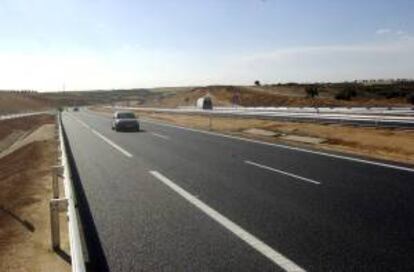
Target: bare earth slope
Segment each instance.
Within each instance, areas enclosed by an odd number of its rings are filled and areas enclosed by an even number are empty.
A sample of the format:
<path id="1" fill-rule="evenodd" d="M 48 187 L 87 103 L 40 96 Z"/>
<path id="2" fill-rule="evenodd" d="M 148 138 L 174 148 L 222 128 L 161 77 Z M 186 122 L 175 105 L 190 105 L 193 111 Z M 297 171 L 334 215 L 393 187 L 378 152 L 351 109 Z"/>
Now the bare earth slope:
<path id="1" fill-rule="evenodd" d="M 298 106 L 302 107 L 317 106 L 408 106 L 407 101 L 402 97 L 388 99 L 372 95 L 362 94 L 348 101 L 342 100 L 338 100 L 334 97 L 338 90 L 325 87 L 319 89 L 319 97 L 312 99 L 306 97 L 305 90 L 305 86 L 299 85 L 297 86 L 212 86 L 196 88 L 175 92 L 167 93 L 147 99 L 144 103 L 139 103 L 142 105 L 164 107 L 195 106 L 197 98 L 207 95 L 211 95 L 214 105 L 219 106 L 227 106 L 232 105 L 235 97 L 237 97 L 237 104 L 244 106 Z"/>
<path id="2" fill-rule="evenodd" d="M 67 256 L 62 252 L 63 259 L 51 250 L 50 241 L 49 200 L 51 196 L 51 165 L 55 165 L 56 151 L 56 143 L 54 139 L 54 116 L 41 116 L 9 120 L 0 122 L 0 143 L 16 131 L 22 131 L 24 135 L 10 145 L 0 153 L 0 271 L 70 271 L 70 265 L 67 261 Z M 62 224 L 62 231 L 65 231 L 65 224 Z M 63 242 L 66 239 L 64 235 Z"/>
<path id="3" fill-rule="evenodd" d="M 51 108 L 51 104 L 49 100 L 40 96 L 42 95 L 32 94 L 14 93 L 10 92 L 0 91 L 0 115 L 12 113 L 15 113 L 29 111 L 29 112 L 36 111 L 40 111 L 47 110 Z"/>

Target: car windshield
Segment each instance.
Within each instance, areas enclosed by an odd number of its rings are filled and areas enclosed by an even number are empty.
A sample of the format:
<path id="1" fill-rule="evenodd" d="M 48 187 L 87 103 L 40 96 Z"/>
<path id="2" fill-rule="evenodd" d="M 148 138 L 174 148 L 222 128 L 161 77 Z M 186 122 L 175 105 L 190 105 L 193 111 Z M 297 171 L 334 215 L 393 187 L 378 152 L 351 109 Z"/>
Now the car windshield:
<path id="1" fill-rule="evenodd" d="M 125 113 L 118 113 L 117 116 L 118 119 L 135 119 L 135 117 L 134 113 L 130 113 L 129 112 Z"/>

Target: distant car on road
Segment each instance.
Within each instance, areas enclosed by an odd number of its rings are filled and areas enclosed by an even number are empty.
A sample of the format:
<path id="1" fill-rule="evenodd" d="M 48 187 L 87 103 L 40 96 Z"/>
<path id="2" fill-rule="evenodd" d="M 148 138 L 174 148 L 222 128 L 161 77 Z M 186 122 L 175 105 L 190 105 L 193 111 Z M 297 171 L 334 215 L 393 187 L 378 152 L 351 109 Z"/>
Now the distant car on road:
<path id="1" fill-rule="evenodd" d="M 140 129 L 140 125 L 138 120 L 133 112 L 115 112 L 113 116 L 112 127 L 113 130 L 117 131 L 126 130 L 139 131 Z"/>
<path id="2" fill-rule="evenodd" d="M 74 111 L 76 112 L 80 110 L 79 109 L 78 107 L 74 107 L 73 110 Z"/>

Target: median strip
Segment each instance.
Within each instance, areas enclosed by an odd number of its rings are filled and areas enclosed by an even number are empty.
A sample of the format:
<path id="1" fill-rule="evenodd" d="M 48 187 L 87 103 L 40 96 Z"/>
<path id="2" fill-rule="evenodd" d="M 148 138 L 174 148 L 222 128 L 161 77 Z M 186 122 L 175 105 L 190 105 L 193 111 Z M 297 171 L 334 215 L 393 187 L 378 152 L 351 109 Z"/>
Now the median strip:
<path id="1" fill-rule="evenodd" d="M 152 175 L 189 202 L 198 208 L 203 212 L 249 245 L 277 265 L 286 271 L 291 271 L 300 272 L 305 270 L 286 257 L 269 246 L 224 216 L 185 190 L 163 175 L 156 171 L 149 171 Z"/>
<path id="2" fill-rule="evenodd" d="M 267 166 L 250 161 L 246 160 L 245 163 L 251 165 L 264 169 L 281 174 L 295 178 L 303 181 L 318 185 L 322 184 L 321 183 L 317 181 L 310 179 L 297 175 L 287 172 L 277 169 Z"/>

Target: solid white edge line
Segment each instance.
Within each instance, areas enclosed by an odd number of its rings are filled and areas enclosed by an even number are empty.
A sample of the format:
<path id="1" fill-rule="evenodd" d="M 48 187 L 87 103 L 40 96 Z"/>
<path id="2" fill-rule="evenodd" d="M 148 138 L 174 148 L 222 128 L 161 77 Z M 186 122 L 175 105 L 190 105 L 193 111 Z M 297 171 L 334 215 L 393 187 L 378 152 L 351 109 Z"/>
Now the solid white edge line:
<path id="1" fill-rule="evenodd" d="M 133 155 L 127 151 L 110 140 L 92 128 L 81 120 L 77 118 L 72 116 L 75 120 L 79 122 L 81 125 L 90 130 L 96 135 L 110 145 L 119 151 L 126 156 L 130 158 L 134 156 Z"/>
<path id="2" fill-rule="evenodd" d="M 297 175 L 287 172 L 277 169 L 264 165 L 247 160 L 243 161 L 247 164 L 251 165 L 264 169 L 288 176 L 295 178 L 300 180 L 318 185 L 319 185 L 322 183 L 311 179 L 310 179 Z"/>
<path id="3" fill-rule="evenodd" d="M 156 171 L 149 171 L 152 175 L 189 202 L 198 208 L 203 212 L 249 245 L 256 250 L 269 259 L 274 263 L 286 271 L 291 271 L 300 272 L 305 270 L 286 257 L 281 254 L 273 249 L 262 241 L 257 238 L 212 208 L 200 200 L 196 197 L 192 195 L 158 172 Z"/>
<path id="4" fill-rule="evenodd" d="M 153 132 L 151 132 L 151 134 L 157 137 L 161 138 L 165 140 L 169 140 L 170 139 L 169 136 L 164 135 Z"/>
<path id="5" fill-rule="evenodd" d="M 412 168 L 401 166 L 384 163 L 357 158 L 340 155 L 318 151 L 311 150 L 302 148 L 279 144 L 274 143 L 270 143 L 252 139 L 244 138 L 236 136 L 228 135 L 215 132 L 199 130 L 200 129 L 189 128 L 155 121 L 147 119 L 141 119 L 142 122 L 151 123 L 156 125 L 176 128 L 205 134 L 221 137 L 259 144 L 281 148 L 314 154 L 329 157 L 346 160 L 362 163 L 369 164 L 382 167 L 394 169 L 403 171 L 414 172 L 414 168 Z"/>

